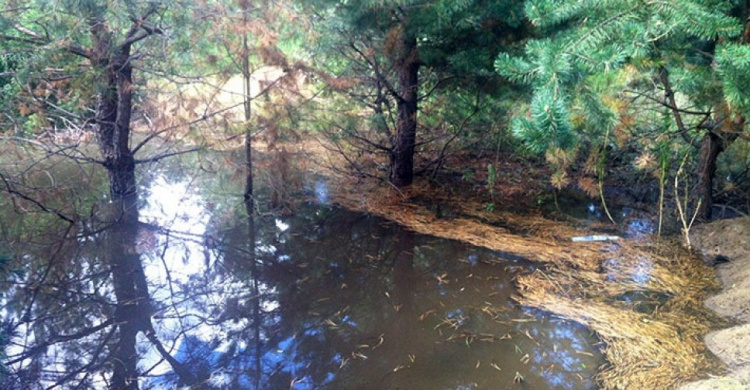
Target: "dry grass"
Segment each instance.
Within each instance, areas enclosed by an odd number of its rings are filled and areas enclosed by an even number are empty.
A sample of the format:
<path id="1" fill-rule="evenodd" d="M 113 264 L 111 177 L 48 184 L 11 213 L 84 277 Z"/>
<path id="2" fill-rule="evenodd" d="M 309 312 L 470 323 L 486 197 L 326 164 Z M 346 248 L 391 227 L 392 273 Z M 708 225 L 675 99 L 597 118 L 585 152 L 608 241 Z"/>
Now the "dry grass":
<path id="1" fill-rule="evenodd" d="M 624 292 L 644 290 L 624 280 L 603 281 L 598 275 L 557 267 L 547 271 L 539 271 L 517 278 L 520 289 L 519 303 L 535 307 L 580 322 L 596 332 L 605 344 L 605 352 L 610 365 L 598 376 L 603 388 L 612 389 L 670 389 L 681 383 L 695 378 L 707 370 L 717 368 L 715 361 L 708 358 L 707 351 L 702 339 L 716 319 L 703 308 L 702 301 L 704 297 L 703 288 L 714 285 L 714 278 L 702 267 L 685 267 L 674 264 L 674 268 L 666 266 L 651 272 L 654 282 L 644 287 L 646 291 L 670 292 L 665 303 L 651 313 L 640 313 L 625 305 L 619 305 L 605 299 Z"/>
<path id="2" fill-rule="evenodd" d="M 598 335 L 605 344 L 605 351 L 608 362 L 598 376 L 599 384 L 605 389 L 668 389 L 720 368 L 717 362 L 710 358 L 702 338 L 720 319 L 706 310 L 702 303 L 708 291 L 718 287 L 713 271 L 697 259 L 681 251 L 622 240 L 617 243 L 572 243 L 570 236 L 593 234 L 535 214 L 514 213 L 509 211 L 489 212 L 466 191 L 417 183 L 401 193 L 381 183 L 373 183 L 332 175 L 332 180 L 333 201 L 347 208 L 377 215 L 396 222 L 416 232 L 456 240 L 544 263 L 543 269 L 519 276 L 517 280 L 520 294 L 516 298 L 520 304 L 541 309 L 586 325 Z M 624 303 L 619 297 L 628 292 L 656 293 L 664 299 L 647 312 L 639 312 L 635 306 Z M 457 213 L 453 218 L 440 218 L 424 204 L 434 204 L 448 202 Z"/>

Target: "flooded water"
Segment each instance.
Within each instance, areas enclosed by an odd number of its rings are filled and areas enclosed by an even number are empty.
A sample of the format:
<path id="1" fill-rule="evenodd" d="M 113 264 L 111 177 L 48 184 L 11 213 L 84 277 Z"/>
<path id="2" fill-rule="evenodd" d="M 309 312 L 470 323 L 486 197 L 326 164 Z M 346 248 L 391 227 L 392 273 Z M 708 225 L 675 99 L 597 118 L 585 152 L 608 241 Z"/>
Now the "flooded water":
<path id="1" fill-rule="evenodd" d="M 510 298 L 516 293 L 513 276 L 533 269 L 533 264 L 451 241 L 414 234 L 383 220 L 331 206 L 324 181 L 305 184 L 305 191 L 313 201 L 297 203 L 293 214 L 284 217 L 268 214 L 249 219 L 239 194 L 243 184 L 233 181 L 231 172 L 211 168 L 219 157 L 203 159 L 197 172 L 185 170 L 178 160 L 150 167 L 140 174 L 140 199 L 114 224 L 95 223 L 109 205 L 93 203 L 89 222 L 71 227 L 46 214 L 14 212 L 11 205 L 3 203 L 1 246 L 3 280 L 1 294 L 6 367 L 2 388 L 15 389 L 124 387 L 150 389 L 185 387 L 199 389 L 596 389 L 593 379 L 603 361 L 596 339 L 580 325 L 521 307 Z"/>

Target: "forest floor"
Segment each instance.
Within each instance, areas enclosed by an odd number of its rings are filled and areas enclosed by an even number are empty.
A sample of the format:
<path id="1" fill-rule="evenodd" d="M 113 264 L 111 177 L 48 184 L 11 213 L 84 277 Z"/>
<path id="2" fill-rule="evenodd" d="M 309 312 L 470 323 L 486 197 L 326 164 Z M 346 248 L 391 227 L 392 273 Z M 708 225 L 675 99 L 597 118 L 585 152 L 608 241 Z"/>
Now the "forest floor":
<path id="1" fill-rule="evenodd" d="M 324 144 L 307 144 L 286 149 L 305 165 L 304 170 L 327 178 L 329 195 L 333 202 L 350 209 L 380 216 L 400 224 L 416 232 L 465 242 L 512 256 L 519 256 L 538 263 L 538 268 L 515 278 L 520 292 L 515 298 L 520 304 L 540 309 L 587 325 L 603 342 L 607 363 L 598 378 L 601 387 L 611 389 L 670 389 L 705 377 L 722 378 L 723 389 L 748 388 L 747 365 L 732 378 L 722 376 L 750 360 L 743 352 L 750 326 L 733 328 L 735 333 L 711 333 L 705 343 L 703 338 L 712 331 L 735 323 L 705 306 L 706 302 L 717 307 L 725 307 L 725 301 L 710 296 L 721 288 L 715 271 L 700 253 L 681 248 L 679 234 L 657 240 L 648 232 L 633 231 L 643 220 L 622 212 L 615 215 L 616 224 L 572 216 L 560 211 L 559 200 L 549 183 L 550 173 L 543 165 L 509 155 L 499 157 L 473 154 L 457 155 L 448 160 L 438 175 L 420 177 L 406 190 L 395 190 L 384 181 L 346 172 L 347 162 Z M 737 293 L 733 286 L 749 280 L 750 266 L 747 262 L 747 226 L 738 229 L 722 228 L 720 223 L 694 227 L 695 247 L 706 251 L 702 236 L 721 239 L 723 244 L 737 243 L 736 250 L 745 253 L 744 261 L 735 260 L 735 253 L 724 253 L 733 269 L 720 272 L 731 280 L 728 299 L 744 303 L 742 315 L 747 316 L 747 289 Z M 572 242 L 572 236 L 616 234 L 625 238 L 607 242 Z M 498 173 L 494 188 L 487 187 L 487 163 L 496 164 Z M 544 211 L 544 204 L 557 206 L 557 212 Z M 597 199 L 584 200 L 584 205 L 598 203 Z M 731 237 L 729 230 L 745 237 Z M 651 210 L 652 223 L 656 216 Z"/>
<path id="2" fill-rule="evenodd" d="M 711 259 L 720 258 L 722 262 L 716 268 L 723 286 L 720 292 L 706 299 L 706 306 L 716 312 L 735 321 L 737 325 L 709 333 L 705 339 L 708 348 L 727 365 L 729 372 L 724 376 L 707 379 L 683 386 L 681 390 L 736 389 L 750 389 L 750 218 L 745 217 L 718 221 L 698 226 L 691 231 L 691 240 L 696 250 L 702 252 L 704 256 Z"/>

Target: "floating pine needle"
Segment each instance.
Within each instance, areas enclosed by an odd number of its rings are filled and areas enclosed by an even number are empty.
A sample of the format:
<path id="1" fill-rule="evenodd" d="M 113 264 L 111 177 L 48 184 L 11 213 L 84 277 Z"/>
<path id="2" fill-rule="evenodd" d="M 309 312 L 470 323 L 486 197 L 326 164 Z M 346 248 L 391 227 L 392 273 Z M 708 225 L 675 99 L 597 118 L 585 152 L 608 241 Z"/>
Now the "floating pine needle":
<path id="1" fill-rule="evenodd" d="M 350 306 L 347 306 L 342 309 L 338 311 L 333 315 L 335 316 L 340 316 L 346 313 L 350 310 Z"/>
<path id="2" fill-rule="evenodd" d="M 410 368 L 410 366 L 408 365 L 398 365 L 391 371 L 393 372 L 397 372 L 403 369 Z"/>
<path id="3" fill-rule="evenodd" d="M 436 313 L 436 311 L 435 309 L 431 309 L 427 311 L 419 316 L 419 320 L 420 322 L 424 321 L 427 317 Z"/>
<path id="4" fill-rule="evenodd" d="M 356 359 L 367 360 L 368 358 L 367 356 L 359 352 L 352 352 L 351 356 Z"/>
<path id="5" fill-rule="evenodd" d="M 496 337 L 494 335 L 488 334 L 481 334 L 479 340 L 483 342 L 494 342 L 496 341 Z"/>

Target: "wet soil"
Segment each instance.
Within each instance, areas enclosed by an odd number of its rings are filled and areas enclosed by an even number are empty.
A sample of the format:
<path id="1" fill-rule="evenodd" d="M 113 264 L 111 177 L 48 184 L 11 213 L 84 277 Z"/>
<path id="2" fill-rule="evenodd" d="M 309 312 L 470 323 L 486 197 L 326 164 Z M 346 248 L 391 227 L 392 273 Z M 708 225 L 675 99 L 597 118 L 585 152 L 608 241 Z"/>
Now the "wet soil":
<path id="1" fill-rule="evenodd" d="M 723 286 L 720 292 L 706 300 L 707 307 L 739 324 L 730 328 L 718 330 L 708 334 L 705 339 L 708 348 L 727 365 L 728 371 L 725 376 L 708 379 L 684 385 L 681 390 L 730 389 L 750 389 L 750 218 L 745 217 L 718 221 L 695 227 L 690 236 L 694 248 L 703 254 L 707 262 L 715 265 L 718 276 Z"/>

